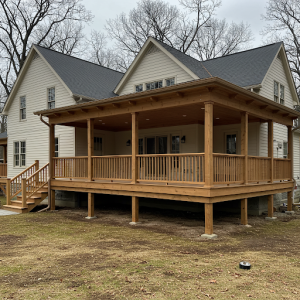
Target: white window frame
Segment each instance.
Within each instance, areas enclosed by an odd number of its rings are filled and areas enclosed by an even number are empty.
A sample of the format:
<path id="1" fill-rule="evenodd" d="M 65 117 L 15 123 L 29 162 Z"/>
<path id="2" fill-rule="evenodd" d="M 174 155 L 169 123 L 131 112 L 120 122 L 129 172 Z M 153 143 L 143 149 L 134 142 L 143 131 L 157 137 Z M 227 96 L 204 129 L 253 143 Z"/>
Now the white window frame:
<path id="1" fill-rule="evenodd" d="M 278 81 L 274 80 L 273 90 L 274 98 L 274 102 L 279 103 L 279 96 L 280 98 L 279 94 L 280 90 L 280 85 Z M 275 87 L 275 83 L 277 83 L 277 95 L 276 92 Z"/>
<path id="2" fill-rule="evenodd" d="M 285 86 L 281 84 L 279 84 L 279 103 L 283 105 L 284 105 L 285 101 Z M 283 88 L 283 99 L 281 96 L 281 88 Z"/>
<path id="3" fill-rule="evenodd" d="M 165 79 L 164 80 L 164 86 L 168 87 L 167 86 L 167 80 L 171 80 L 174 79 L 174 84 L 173 85 L 176 85 L 176 76 L 172 76 L 174 77 L 169 77 Z M 171 86 L 172 86 L 172 85 L 168 85 Z"/>
<path id="4" fill-rule="evenodd" d="M 47 90 L 47 109 L 51 109 L 55 108 L 56 104 L 55 106 L 56 102 L 56 90 L 55 86 L 50 86 L 52 87 L 48 87 Z M 52 89 L 54 89 L 54 100 L 49 101 L 49 91 Z M 54 107 L 52 108 L 50 108 L 50 103 L 54 103 Z"/>
<path id="5" fill-rule="evenodd" d="M 144 85 L 145 84 L 142 83 L 134 85 L 134 92 L 138 93 L 136 92 L 140 92 L 144 91 Z M 139 87 L 137 86 L 142 86 L 142 91 L 136 91 L 136 87 Z"/>
<path id="6" fill-rule="evenodd" d="M 26 144 L 26 140 L 23 140 L 19 141 L 13 141 L 13 164 L 14 168 L 22 168 L 26 167 Z M 20 143 L 25 143 L 25 152 L 22 153 L 21 151 L 22 149 L 22 144 Z M 18 149 L 19 151 L 16 155 L 15 150 L 15 144 L 18 143 Z M 25 162 L 23 165 L 22 162 L 22 155 L 24 155 L 25 157 Z M 18 165 L 16 165 L 16 156 L 18 156 Z"/>
<path id="7" fill-rule="evenodd" d="M 19 101 L 19 108 L 20 108 L 19 112 L 20 110 L 19 115 L 20 121 L 26 121 L 27 117 L 27 113 L 26 109 L 27 111 L 26 95 L 22 95 L 24 96 L 20 96 Z M 22 108 L 21 105 L 21 99 L 24 98 L 25 100 L 25 107 Z M 22 118 L 23 110 L 25 110 L 25 118 Z"/>

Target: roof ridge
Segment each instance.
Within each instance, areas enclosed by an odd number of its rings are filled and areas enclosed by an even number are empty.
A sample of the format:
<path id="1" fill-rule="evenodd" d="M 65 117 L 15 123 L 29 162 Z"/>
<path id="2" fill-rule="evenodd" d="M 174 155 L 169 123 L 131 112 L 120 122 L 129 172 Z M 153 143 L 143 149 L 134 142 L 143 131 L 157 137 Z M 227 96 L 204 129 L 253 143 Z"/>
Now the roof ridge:
<path id="1" fill-rule="evenodd" d="M 117 72 L 124 75 L 124 73 L 120 71 L 115 70 L 104 66 L 102 66 L 96 63 L 94 63 L 90 61 L 80 58 L 70 55 L 68 55 L 64 53 L 48 48 L 35 44 L 33 44 L 34 46 L 43 48 L 44 49 L 55 52 L 59 54 L 64 55 L 68 57 L 69 57 L 80 60 L 84 62 L 86 62 L 94 65 L 100 67 L 116 72 Z"/>

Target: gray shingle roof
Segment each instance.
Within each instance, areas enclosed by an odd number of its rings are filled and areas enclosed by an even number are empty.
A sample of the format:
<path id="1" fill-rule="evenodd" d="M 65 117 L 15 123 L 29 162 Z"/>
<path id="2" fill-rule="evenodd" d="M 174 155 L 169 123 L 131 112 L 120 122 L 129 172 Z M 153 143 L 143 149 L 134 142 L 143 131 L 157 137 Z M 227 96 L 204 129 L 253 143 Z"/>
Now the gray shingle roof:
<path id="1" fill-rule="evenodd" d="M 7 132 L 4 132 L 0 133 L 0 139 L 8 138 L 7 137 Z"/>
<path id="2" fill-rule="evenodd" d="M 270 66 L 282 43 L 280 42 L 256 48 L 209 60 L 201 62 L 167 45 L 161 42 L 157 41 L 168 51 L 201 79 L 211 77 L 218 77 L 237 85 L 243 87 L 259 84 L 261 84 Z"/>
<path id="3" fill-rule="evenodd" d="M 123 76 L 124 74 L 92 63 L 45 48 L 35 45 L 38 50 L 61 78 L 74 95 L 80 95 L 97 99 L 103 99 L 117 96 L 113 91 L 116 86 Z"/>

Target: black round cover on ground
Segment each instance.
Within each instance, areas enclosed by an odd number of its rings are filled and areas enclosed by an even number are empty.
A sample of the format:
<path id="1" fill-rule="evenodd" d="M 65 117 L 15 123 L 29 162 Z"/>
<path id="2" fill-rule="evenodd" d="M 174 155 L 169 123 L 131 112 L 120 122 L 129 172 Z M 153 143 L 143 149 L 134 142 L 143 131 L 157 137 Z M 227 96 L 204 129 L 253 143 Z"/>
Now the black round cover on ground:
<path id="1" fill-rule="evenodd" d="M 240 262 L 239 267 L 241 269 L 248 269 L 248 271 L 251 267 L 250 263 L 243 261 L 244 262 Z"/>

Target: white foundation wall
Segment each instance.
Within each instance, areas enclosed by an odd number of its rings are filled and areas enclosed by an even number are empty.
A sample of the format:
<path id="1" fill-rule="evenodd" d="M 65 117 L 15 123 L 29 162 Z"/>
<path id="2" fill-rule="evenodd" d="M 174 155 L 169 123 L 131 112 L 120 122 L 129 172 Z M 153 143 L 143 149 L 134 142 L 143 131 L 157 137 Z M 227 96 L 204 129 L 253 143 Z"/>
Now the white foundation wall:
<path id="1" fill-rule="evenodd" d="M 8 163 L 8 178 L 12 178 L 26 168 L 33 164 L 35 160 L 40 160 L 40 167 L 49 162 L 49 128 L 41 122 L 38 116 L 33 115 L 33 112 L 45 109 L 47 108 L 47 88 L 55 87 L 55 103 L 56 107 L 60 107 L 75 104 L 75 102 L 61 82 L 40 57 L 32 61 L 8 110 L 8 155 L 7 159 Z M 75 156 L 75 130 L 73 127 L 57 126 L 55 134 L 59 139 L 59 156 Z M 13 160 L 13 143 L 16 141 L 26 141 L 26 167 L 14 167 Z M 26 96 L 26 120 L 20 120 L 20 96 Z"/>
<path id="2" fill-rule="evenodd" d="M 145 53 L 141 60 L 135 68 L 131 76 L 127 80 L 121 90 L 119 94 L 121 95 L 133 93 L 135 92 L 135 86 L 141 84 L 153 81 L 163 80 L 168 78 L 175 77 L 175 84 L 178 83 L 185 82 L 193 80 L 192 76 L 180 67 L 170 58 L 164 53 L 155 46 L 149 45 L 148 49 L 145 50 Z"/>

